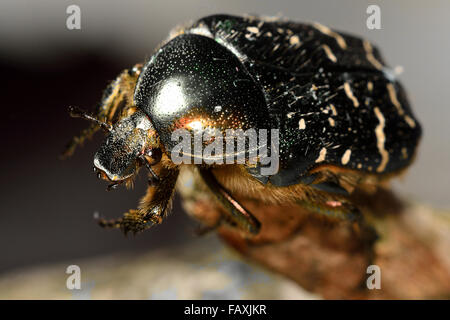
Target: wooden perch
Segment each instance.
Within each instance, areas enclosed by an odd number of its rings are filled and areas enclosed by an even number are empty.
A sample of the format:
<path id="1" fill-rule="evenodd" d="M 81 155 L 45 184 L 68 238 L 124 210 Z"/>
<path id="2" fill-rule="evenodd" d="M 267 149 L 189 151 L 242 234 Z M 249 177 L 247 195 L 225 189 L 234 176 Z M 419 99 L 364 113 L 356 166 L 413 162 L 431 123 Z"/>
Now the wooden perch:
<path id="1" fill-rule="evenodd" d="M 444 299 L 450 297 L 450 214 L 434 210 L 422 205 L 400 201 L 389 191 L 381 190 L 371 196 L 356 194 L 352 196 L 365 216 L 376 229 L 379 237 L 374 246 L 375 257 L 372 262 L 367 249 L 348 222 L 330 221 L 297 205 L 269 205 L 261 201 L 234 196 L 262 222 L 261 232 L 256 237 L 245 234 L 227 225 L 221 224 L 216 230 L 225 243 L 237 251 L 246 259 L 264 266 L 293 280 L 305 289 L 328 299 Z M 211 228 L 217 224 L 222 214 L 223 209 L 205 189 L 201 181 L 188 171 L 181 176 L 179 188 L 185 201 L 185 207 L 189 214 Z M 366 283 L 368 278 L 367 267 L 373 264 L 379 266 L 381 271 L 381 289 L 368 289 Z"/>

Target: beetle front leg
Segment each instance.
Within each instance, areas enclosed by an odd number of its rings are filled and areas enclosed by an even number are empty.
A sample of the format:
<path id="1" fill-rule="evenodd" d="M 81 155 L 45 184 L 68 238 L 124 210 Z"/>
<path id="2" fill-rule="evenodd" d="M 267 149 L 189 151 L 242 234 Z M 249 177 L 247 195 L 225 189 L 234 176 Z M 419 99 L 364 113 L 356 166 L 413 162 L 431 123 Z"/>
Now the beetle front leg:
<path id="1" fill-rule="evenodd" d="M 100 226 L 107 228 L 119 228 L 126 234 L 130 232 L 134 234 L 145 230 L 156 224 L 160 224 L 170 210 L 171 202 L 174 192 L 176 182 L 179 172 L 179 168 L 163 168 L 159 174 L 161 178 L 157 184 L 149 183 L 146 195 L 141 199 L 139 207 L 137 210 L 130 210 L 124 214 L 122 218 L 113 220 L 97 219 Z"/>

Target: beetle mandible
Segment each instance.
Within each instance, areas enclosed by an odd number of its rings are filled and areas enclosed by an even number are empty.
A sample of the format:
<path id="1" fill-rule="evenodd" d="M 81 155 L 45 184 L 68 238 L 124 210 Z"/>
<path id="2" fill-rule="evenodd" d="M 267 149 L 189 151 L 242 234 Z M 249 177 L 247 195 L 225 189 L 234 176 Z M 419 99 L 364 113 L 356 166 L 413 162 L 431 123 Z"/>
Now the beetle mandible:
<path id="1" fill-rule="evenodd" d="M 138 232 L 160 223 L 168 212 L 180 170 L 197 170 L 229 214 L 226 218 L 239 228 L 256 235 L 261 227 L 259 221 L 232 196 L 237 193 L 272 203 L 300 203 L 315 212 L 330 212 L 338 218 L 362 221 L 361 213 L 348 198 L 356 190 L 371 192 L 381 184 L 403 172 L 412 163 L 421 134 L 421 127 L 412 112 L 403 89 L 383 60 L 378 50 L 368 41 L 333 30 L 319 23 L 307 24 L 265 18 L 213 15 L 201 19 L 186 27 L 176 29 L 147 62 L 124 71 L 107 88 L 94 116 L 76 108 L 70 108 L 71 116 L 89 119 L 93 123 L 69 144 L 64 154 L 70 156 L 75 148 L 101 128 L 107 132 L 106 139 L 94 157 L 94 170 L 99 177 L 110 182 L 109 190 L 123 183 L 129 187 L 141 166 L 149 170 L 149 187 L 137 210 L 131 210 L 116 220 L 98 219 L 102 226 L 119 228 L 126 232 Z M 222 133 L 228 129 L 252 129 L 278 129 L 279 135 L 279 171 L 273 175 L 261 175 L 260 166 L 249 164 L 248 153 L 244 164 L 218 164 L 177 165 L 171 159 L 171 153 L 176 143 L 170 138 L 175 129 L 184 129 L 189 131 L 213 129 Z"/>

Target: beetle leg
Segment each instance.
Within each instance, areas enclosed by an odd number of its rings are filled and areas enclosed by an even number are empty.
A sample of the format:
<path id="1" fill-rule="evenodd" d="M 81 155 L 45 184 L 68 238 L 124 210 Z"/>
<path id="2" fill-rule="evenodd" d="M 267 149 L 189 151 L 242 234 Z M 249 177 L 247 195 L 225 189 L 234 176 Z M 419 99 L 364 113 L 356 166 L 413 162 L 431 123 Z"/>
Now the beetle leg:
<path id="1" fill-rule="evenodd" d="M 139 156 L 139 162 L 140 160 L 141 164 L 145 165 L 151 176 L 148 180 L 149 185 L 155 185 L 160 182 L 160 178 L 159 177 L 152 168 L 151 166 L 146 160 L 143 154 Z"/>
<path id="2" fill-rule="evenodd" d="M 142 64 L 136 64 L 132 69 L 124 70 L 108 87 L 105 91 L 104 95 L 94 114 L 94 117 L 101 122 L 105 122 L 109 125 L 113 122 L 115 115 L 125 107 L 133 105 L 133 96 L 135 85 L 142 68 Z M 69 142 L 61 155 L 63 159 L 70 157 L 74 152 L 77 147 L 83 145 L 86 139 L 91 139 L 92 137 L 100 128 L 99 123 L 92 123 L 89 127 L 83 130 Z"/>
<path id="3" fill-rule="evenodd" d="M 239 226 L 242 229 L 254 234 L 258 233 L 260 229 L 260 222 L 247 210 L 236 200 L 232 196 L 229 191 L 224 188 L 217 180 L 211 171 L 207 169 L 200 169 L 200 174 L 208 187 L 209 187 L 219 202 L 224 206 L 226 210 L 229 214 L 229 218 Z"/>
<path id="4" fill-rule="evenodd" d="M 375 241 L 378 239 L 378 235 L 376 231 L 372 226 L 368 224 L 360 210 L 345 199 L 334 199 L 321 202 L 322 201 L 312 201 L 304 200 L 298 201 L 299 205 L 313 212 L 332 218 L 340 220 L 349 221 L 352 225 L 354 232 L 359 235 L 362 239 L 371 261 L 374 257 L 374 250 L 373 246 Z"/>
<path id="5" fill-rule="evenodd" d="M 64 150 L 61 155 L 61 158 L 65 159 L 66 158 L 70 157 L 74 152 L 77 146 L 82 145 L 86 139 L 90 139 L 99 129 L 99 128 L 96 124 L 92 124 L 91 126 L 81 131 L 80 134 L 72 138 L 72 139 L 66 146 Z"/>
<path id="6" fill-rule="evenodd" d="M 122 218 L 114 220 L 97 219 L 100 226 L 108 228 L 119 228 L 126 234 L 131 231 L 134 234 L 145 230 L 156 224 L 160 224 L 169 211 L 174 190 L 179 171 L 178 167 L 169 169 L 161 169 L 162 177 L 163 177 L 157 185 L 149 184 L 146 195 L 141 199 L 139 207 L 137 210 L 130 210 L 124 214 Z"/>
<path id="7" fill-rule="evenodd" d="M 110 130 L 111 126 L 110 124 L 102 121 L 92 116 L 87 115 L 92 118 L 93 122 L 88 128 L 82 130 L 78 135 L 73 137 L 72 139 L 67 145 L 61 155 L 63 159 L 70 157 L 74 152 L 77 147 L 83 145 L 86 139 L 91 139 L 96 132 L 101 128 L 106 128 L 104 129 Z M 82 117 L 86 118 L 86 113 Z"/>
<path id="8" fill-rule="evenodd" d="M 124 70 L 113 82 L 111 82 L 105 91 L 101 102 L 98 106 L 96 112 L 97 119 L 104 119 L 109 123 L 113 122 L 115 115 L 125 107 L 131 107 L 133 104 L 133 98 L 134 90 L 137 80 L 142 69 L 142 64 L 136 64 L 133 68 Z"/>
<path id="9" fill-rule="evenodd" d="M 309 186 L 320 191 L 347 196 L 349 195 L 349 191 L 340 185 L 339 180 L 336 176 L 332 175 L 328 175 L 324 177 L 318 172 L 316 172 L 311 174 L 299 177 L 299 182 Z"/>
<path id="10" fill-rule="evenodd" d="M 323 191 L 331 193 L 344 195 L 347 196 L 349 195 L 349 192 L 337 183 L 332 181 L 325 181 L 320 183 L 314 184 L 310 184 L 310 187 Z"/>
<path id="11" fill-rule="evenodd" d="M 111 130 L 111 126 L 110 122 L 104 121 L 100 119 L 110 119 L 115 115 L 109 113 L 110 109 L 102 112 L 103 109 L 98 108 L 100 109 L 96 112 L 96 116 L 92 116 L 78 109 L 74 109 L 74 108 L 70 106 L 69 111 L 72 117 L 81 117 L 93 121 L 89 127 L 81 131 L 78 135 L 73 137 L 72 139 L 67 145 L 61 155 L 63 159 L 70 157 L 74 152 L 77 147 L 83 145 L 86 139 L 91 139 L 96 132 L 101 128 L 103 128 L 107 130 Z M 75 110 L 78 113 L 74 113 Z"/>
<path id="12" fill-rule="evenodd" d="M 300 205 L 311 211 L 331 218 L 335 218 L 341 220 L 346 220 L 352 222 L 357 222 L 362 220 L 363 216 L 357 208 L 345 201 L 332 199 L 334 200 L 322 201 L 313 200 L 315 201 L 303 200 L 297 201 Z"/>

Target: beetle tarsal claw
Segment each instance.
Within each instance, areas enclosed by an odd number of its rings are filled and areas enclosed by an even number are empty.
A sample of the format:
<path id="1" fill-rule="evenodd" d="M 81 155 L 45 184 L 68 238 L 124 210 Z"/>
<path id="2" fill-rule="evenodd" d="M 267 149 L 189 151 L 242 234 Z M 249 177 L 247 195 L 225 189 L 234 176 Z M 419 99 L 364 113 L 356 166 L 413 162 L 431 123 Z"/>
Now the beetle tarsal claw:
<path id="1" fill-rule="evenodd" d="M 108 228 L 106 229 L 115 228 L 120 228 L 123 219 L 121 218 L 115 219 L 111 219 L 109 220 L 102 217 L 100 215 L 98 212 L 95 212 L 93 218 L 94 216 L 94 219 L 98 224 L 100 226 L 103 228 Z"/>
<path id="2" fill-rule="evenodd" d="M 77 107 L 71 106 L 69 106 L 68 109 L 69 115 L 74 118 L 82 117 L 86 112 L 81 109 Z"/>

